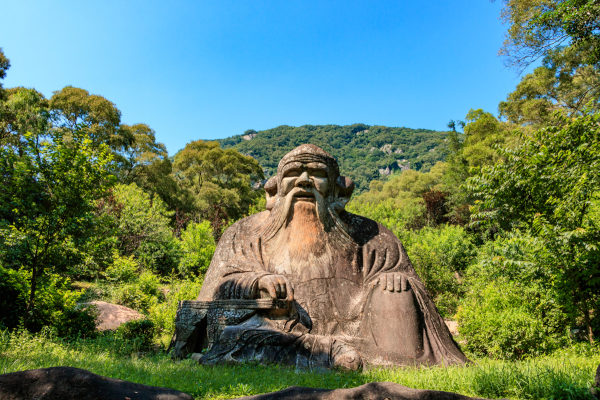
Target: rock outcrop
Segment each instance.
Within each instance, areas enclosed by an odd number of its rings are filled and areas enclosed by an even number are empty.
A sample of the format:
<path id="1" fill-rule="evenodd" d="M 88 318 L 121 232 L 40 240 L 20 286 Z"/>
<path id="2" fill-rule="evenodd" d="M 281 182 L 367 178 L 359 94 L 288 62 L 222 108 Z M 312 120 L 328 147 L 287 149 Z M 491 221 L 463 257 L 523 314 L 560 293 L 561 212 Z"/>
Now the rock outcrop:
<path id="1" fill-rule="evenodd" d="M 348 400 L 352 399 L 371 400 L 382 400 L 386 399 L 393 400 L 474 400 L 479 398 L 469 397 L 454 393 L 439 391 L 413 389 L 395 383 L 387 382 L 373 382 L 355 388 L 343 389 L 320 389 L 301 387 L 292 387 L 276 392 L 254 396 L 240 398 L 247 400 Z"/>
<path id="2" fill-rule="evenodd" d="M 67 367 L 54 367 L 41 369 L 29 370 L 0 375 L 0 399 L 5 400 L 133 400 L 193 400 L 193 396 L 171 389 L 149 386 L 101 376 L 82 369 Z"/>
<path id="3" fill-rule="evenodd" d="M 92 306 L 96 308 L 98 312 L 98 315 L 96 321 L 96 327 L 98 331 L 113 330 L 117 329 L 120 325 L 133 320 L 142 319 L 144 316 L 138 312 L 125 306 L 99 301 L 93 301 L 84 305 L 85 306 Z"/>

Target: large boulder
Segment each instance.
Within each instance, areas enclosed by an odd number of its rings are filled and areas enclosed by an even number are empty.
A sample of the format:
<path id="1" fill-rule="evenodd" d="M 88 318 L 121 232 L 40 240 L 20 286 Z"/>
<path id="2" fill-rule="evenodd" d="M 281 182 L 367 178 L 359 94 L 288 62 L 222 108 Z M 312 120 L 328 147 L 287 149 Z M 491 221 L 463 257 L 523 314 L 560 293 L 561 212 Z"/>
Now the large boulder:
<path id="1" fill-rule="evenodd" d="M 0 399 L 5 400 L 133 400 L 193 400 L 193 396 L 171 389 L 149 386 L 101 376 L 82 369 L 67 367 L 54 367 L 42 369 L 29 370 L 0 375 Z"/>
<path id="2" fill-rule="evenodd" d="M 482 399 L 469 397 L 454 393 L 440 391 L 412 389 L 392 382 L 372 382 L 355 388 L 345 389 L 319 389 L 303 387 L 291 387 L 277 392 L 241 398 L 248 400 L 347 400 L 355 399 L 370 400 L 382 400 L 386 399 L 393 400 L 469 400 Z"/>
<path id="3" fill-rule="evenodd" d="M 97 309 L 98 315 L 96 321 L 96 327 L 98 331 L 114 330 L 123 324 L 130 321 L 144 318 L 144 316 L 138 312 L 125 306 L 99 301 L 92 301 L 83 305 L 86 306 L 92 306 Z"/>

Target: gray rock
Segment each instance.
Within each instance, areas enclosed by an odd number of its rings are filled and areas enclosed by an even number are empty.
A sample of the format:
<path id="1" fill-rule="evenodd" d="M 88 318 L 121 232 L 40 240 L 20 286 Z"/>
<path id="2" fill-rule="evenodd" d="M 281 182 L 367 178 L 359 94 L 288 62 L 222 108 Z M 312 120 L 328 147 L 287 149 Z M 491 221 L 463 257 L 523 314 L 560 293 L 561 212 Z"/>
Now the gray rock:
<path id="1" fill-rule="evenodd" d="M 193 396 L 171 389 L 149 386 L 101 376 L 82 369 L 69 367 L 54 367 L 50 368 L 29 370 L 0 375 L 0 399 L 5 400 L 150 400 L 193 400 Z"/>
<path id="2" fill-rule="evenodd" d="M 439 391 L 413 389 L 395 383 L 387 382 L 373 382 L 355 388 L 345 389 L 318 389 L 302 387 L 291 387 L 277 392 L 241 398 L 247 400 L 347 400 L 355 399 L 370 400 L 473 400 L 478 398 L 469 397 L 454 393 Z"/>

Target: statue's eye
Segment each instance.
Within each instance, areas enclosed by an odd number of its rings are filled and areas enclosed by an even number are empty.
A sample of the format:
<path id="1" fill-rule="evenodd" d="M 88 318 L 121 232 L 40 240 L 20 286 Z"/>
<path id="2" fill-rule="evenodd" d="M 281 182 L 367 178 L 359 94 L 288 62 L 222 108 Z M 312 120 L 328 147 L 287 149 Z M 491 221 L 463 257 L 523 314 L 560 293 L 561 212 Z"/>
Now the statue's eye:
<path id="1" fill-rule="evenodd" d="M 299 169 L 292 169 L 285 172 L 285 177 L 296 177 L 300 176 L 301 172 Z"/>
<path id="2" fill-rule="evenodd" d="M 322 169 L 313 169 L 315 170 L 310 170 L 310 175 L 315 177 L 322 178 L 327 178 L 327 176 L 328 176 L 326 171 Z"/>

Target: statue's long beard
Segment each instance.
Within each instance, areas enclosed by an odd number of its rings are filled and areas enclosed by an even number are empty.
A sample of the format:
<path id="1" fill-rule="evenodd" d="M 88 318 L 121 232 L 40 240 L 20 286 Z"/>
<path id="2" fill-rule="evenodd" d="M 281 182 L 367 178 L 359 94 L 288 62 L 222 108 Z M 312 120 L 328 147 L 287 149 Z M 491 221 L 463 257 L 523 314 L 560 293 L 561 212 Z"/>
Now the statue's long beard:
<path id="1" fill-rule="evenodd" d="M 343 250 L 353 242 L 348 234 L 343 223 L 333 208 L 328 206 L 328 201 L 315 190 L 311 192 L 315 195 L 315 202 L 296 200 L 293 195 L 301 189 L 293 189 L 289 194 L 278 199 L 272 210 L 268 220 L 261 230 L 260 235 L 269 260 L 270 269 L 275 273 L 298 275 L 307 279 L 329 277 L 333 272 L 334 255 Z"/>

